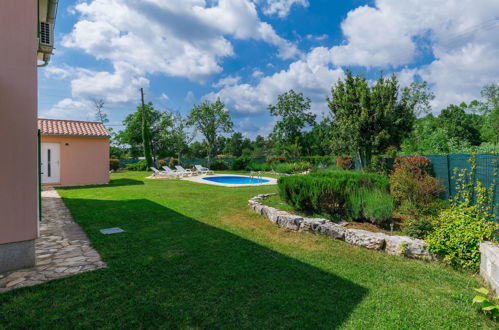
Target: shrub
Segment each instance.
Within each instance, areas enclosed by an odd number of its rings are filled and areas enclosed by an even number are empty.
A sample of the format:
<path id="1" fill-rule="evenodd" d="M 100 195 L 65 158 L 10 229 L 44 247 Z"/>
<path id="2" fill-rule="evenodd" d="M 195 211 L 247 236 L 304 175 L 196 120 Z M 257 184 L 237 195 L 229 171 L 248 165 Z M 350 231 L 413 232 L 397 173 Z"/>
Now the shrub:
<path id="1" fill-rule="evenodd" d="M 413 175 L 413 176 L 417 177 L 431 173 L 431 161 L 427 157 L 423 156 L 414 156 L 412 157 L 399 157 L 395 158 L 393 166 L 395 170 L 398 169 L 406 169 L 410 171 Z"/>
<path id="2" fill-rule="evenodd" d="M 402 232 L 411 237 L 416 238 L 422 239 L 426 236 L 433 231 L 434 227 L 433 221 L 430 217 L 422 215 L 420 216 L 411 216 L 403 222 L 403 227 Z"/>
<path id="3" fill-rule="evenodd" d="M 294 163 L 291 163 L 273 164 L 273 168 L 276 172 L 281 173 L 285 173 L 289 174 L 294 173 L 301 173 L 310 169 L 311 168 L 311 164 L 307 162 L 298 162 Z"/>
<path id="4" fill-rule="evenodd" d="M 179 162 L 177 158 L 171 157 L 169 161 L 169 166 L 170 168 L 174 168 L 174 166 L 179 165 Z"/>
<path id="5" fill-rule="evenodd" d="M 248 157 L 240 157 L 235 159 L 234 159 L 232 163 L 232 170 L 245 170 L 247 166 L 251 163 L 252 159 Z"/>
<path id="6" fill-rule="evenodd" d="M 486 288 L 481 288 L 474 290 L 481 294 L 475 296 L 472 301 L 472 304 L 478 306 L 484 314 L 489 316 L 495 321 L 499 320 L 499 301 L 493 298 L 489 299 L 490 292 Z"/>
<path id="7" fill-rule="evenodd" d="M 229 163 L 225 161 L 221 160 L 216 160 L 212 162 L 211 163 L 210 168 L 213 170 L 228 170 L 229 168 Z"/>
<path id="8" fill-rule="evenodd" d="M 285 163 L 287 160 L 288 159 L 284 156 L 268 156 L 266 159 L 266 163 L 270 164 L 275 162 L 280 163 Z"/>
<path id="9" fill-rule="evenodd" d="M 341 168 L 344 169 L 349 170 L 354 169 L 354 162 L 352 157 L 347 155 L 341 155 L 343 156 L 338 156 L 336 159 L 336 165 Z"/>
<path id="10" fill-rule="evenodd" d="M 162 159 L 156 161 L 157 167 L 157 169 L 162 169 L 164 165 L 165 166 L 167 165 L 167 162 L 164 160 L 160 160 Z"/>
<path id="11" fill-rule="evenodd" d="M 455 267 L 470 269 L 475 270 L 479 268 L 480 258 L 479 243 L 483 240 L 497 241 L 495 235 L 499 229 L 499 225 L 495 223 L 495 216 L 493 212 L 493 206 L 494 186 L 488 189 L 484 187 L 480 181 L 474 179 L 473 169 L 468 177 L 466 170 L 463 170 L 457 181 L 456 187 L 457 191 L 456 196 L 453 200 L 451 208 L 441 211 L 436 220 L 435 230 L 427 235 L 428 251 L 441 255 L 445 261 Z"/>
<path id="12" fill-rule="evenodd" d="M 373 156 L 370 164 L 367 169 L 368 172 L 381 174 L 384 175 L 388 175 L 390 171 L 388 166 L 387 161 L 385 158 L 378 156 Z"/>
<path id="13" fill-rule="evenodd" d="M 455 267 L 476 270 L 478 269 L 480 261 L 479 243 L 483 240 L 493 240 L 495 231 L 499 229 L 499 226 L 492 221 L 487 220 L 482 216 L 478 206 L 474 206 L 464 207 L 460 206 L 445 210 L 441 212 L 436 221 L 435 230 L 426 236 L 429 251 L 442 256 L 444 261 Z"/>
<path id="14" fill-rule="evenodd" d="M 252 162 L 245 168 L 249 171 L 271 171 L 272 169 L 271 164 L 266 164 L 268 163 L 262 164 L 260 164 Z"/>
<path id="15" fill-rule="evenodd" d="M 284 177 L 279 178 L 278 185 L 280 195 L 283 200 L 298 210 L 319 214 L 342 215 L 346 215 L 345 205 L 351 192 L 359 188 L 376 189 L 387 192 L 388 190 L 388 179 L 380 175 L 348 171 L 339 171 L 337 172 L 319 172 L 303 175 Z"/>
<path id="16" fill-rule="evenodd" d="M 374 223 L 381 223 L 391 218 L 393 210 L 393 199 L 386 190 L 360 188 L 351 192 L 348 196 L 346 208 L 347 216 L 352 220 L 367 220 Z"/>
<path id="17" fill-rule="evenodd" d="M 146 161 L 145 160 L 141 160 L 135 163 L 125 165 L 127 169 L 133 171 L 144 171 L 148 170 Z"/>
<path id="18" fill-rule="evenodd" d="M 344 171 L 344 169 L 336 165 L 330 165 L 328 166 L 318 166 L 313 168 L 313 171 L 316 172 L 329 172 Z"/>
<path id="19" fill-rule="evenodd" d="M 118 159 L 110 159 L 109 162 L 110 166 L 110 170 L 115 171 L 119 170 L 120 166 L 120 163 Z"/>
<path id="20" fill-rule="evenodd" d="M 299 158 L 299 161 L 303 161 L 311 163 L 314 166 L 320 165 L 325 167 L 336 164 L 336 157 L 330 156 L 303 156 Z"/>
<path id="21" fill-rule="evenodd" d="M 396 158 L 394 164 L 394 169 L 390 175 L 390 191 L 396 202 L 400 205 L 407 202 L 411 203 L 416 208 L 425 210 L 444 189 L 444 188 L 438 179 L 430 175 L 431 165 L 429 158 L 421 156 L 416 157 Z"/>

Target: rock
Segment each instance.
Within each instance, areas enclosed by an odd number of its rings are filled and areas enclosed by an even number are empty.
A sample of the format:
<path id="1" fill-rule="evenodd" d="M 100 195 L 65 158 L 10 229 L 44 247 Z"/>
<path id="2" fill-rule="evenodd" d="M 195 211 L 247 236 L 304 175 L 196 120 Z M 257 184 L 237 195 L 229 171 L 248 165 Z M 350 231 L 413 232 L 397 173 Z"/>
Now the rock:
<path id="1" fill-rule="evenodd" d="M 262 210 L 267 206 L 260 204 L 256 205 L 255 206 L 255 212 L 259 214 L 262 214 Z"/>
<path id="2" fill-rule="evenodd" d="M 310 228 L 309 230 L 319 234 L 321 233 L 321 225 L 322 225 L 328 222 L 329 221 L 325 219 L 315 218 L 311 218 L 314 220 L 310 222 Z"/>
<path id="3" fill-rule="evenodd" d="M 19 278 L 15 280 L 9 282 L 4 286 L 7 288 L 13 287 L 14 286 L 26 280 L 24 279 L 26 278 L 22 277 L 20 278 Z"/>
<path id="4" fill-rule="evenodd" d="M 280 214 L 277 218 L 277 224 L 281 227 L 296 231 L 300 228 L 300 224 L 303 220 L 303 217 L 298 216 L 289 214 L 282 212 L 285 214 Z"/>
<path id="5" fill-rule="evenodd" d="M 318 228 L 319 232 L 328 236 L 332 238 L 337 239 L 344 240 L 346 231 L 346 229 L 330 221 L 328 221 L 324 223 L 319 225 Z"/>
<path id="6" fill-rule="evenodd" d="M 262 215 L 269 219 L 271 218 L 272 214 L 273 214 L 279 211 L 278 210 L 272 207 L 266 206 L 265 205 L 261 212 Z"/>
<path id="7" fill-rule="evenodd" d="M 385 241 L 385 249 L 388 254 L 429 260 L 433 259 L 431 254 L 425 249 L 426 242 L 422 240 L 418 239 L 414 239 L 406 236 L 386 236 Z"/>
<path id="8" fill-rule="evenodd" d="M 303 232 L 305 232 L 311 230 L 311 224 L 317 219 L 311 218 L 307 218 L 305 217 L 300 224 L 298 231 Z"/>
<path id="9" fill-rule="evenodd" d="M 368 249 L 377 250 L 382 250 L 385 244 L 385 239 L 387 235 L 380 233 L 370 232 L 365 230 L 355 229 L 347 229 L 345 235 L 345 242 L 350 244 L 364 247 Z"/>

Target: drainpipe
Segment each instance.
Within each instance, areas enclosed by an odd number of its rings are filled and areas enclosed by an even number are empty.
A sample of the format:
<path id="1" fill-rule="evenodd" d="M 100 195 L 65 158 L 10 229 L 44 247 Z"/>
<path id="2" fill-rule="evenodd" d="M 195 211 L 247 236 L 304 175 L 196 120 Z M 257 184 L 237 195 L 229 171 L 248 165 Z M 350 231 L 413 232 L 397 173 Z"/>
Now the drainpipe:
<path id="1" fill-rule="evenodd" d="M 41 223 L 42 215 L 42 209 L 41 188 L 41 178 L 42 174 L 41 169 L 41 136 L 40 131 L 38 128 L 38 132 L 37 137 L 38 135 L 37 143 L 38 163 L 38 219 Z"/>

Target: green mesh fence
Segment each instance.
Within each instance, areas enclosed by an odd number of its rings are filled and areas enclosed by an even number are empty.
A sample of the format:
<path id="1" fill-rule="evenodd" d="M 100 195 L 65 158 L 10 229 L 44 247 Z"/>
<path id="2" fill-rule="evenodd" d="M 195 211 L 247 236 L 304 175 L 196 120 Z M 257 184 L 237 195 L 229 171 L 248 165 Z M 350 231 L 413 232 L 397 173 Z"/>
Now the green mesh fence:
<path id="1" fill-rule="evenodd" d="M 467 154 L 451 154 L 447 155 L 432 155 L 426 156 L 431 162 L 434 176 L 438 178 L 444 186 L 445 190 L 440 197 L 446 199 L 454 197 L 456 193 L 456 183 L 455 172 L 465 169 L 470 170 L 471 166 L 470 159 L 471 155 Z M 495 154 L 475 154 L 476 163 L 475 176 L 486 188 L 494 187 L 493 193 L 494 207 L 494 211 L 497 219 L 499 220 L 499 184 L 497 184 L 497 175 L 499 172 L 499 155 Z M 388 168 L 393 169 L 393 157 L 385 159 Z M 358 161 L 355 166 L 358 168 Z"/>

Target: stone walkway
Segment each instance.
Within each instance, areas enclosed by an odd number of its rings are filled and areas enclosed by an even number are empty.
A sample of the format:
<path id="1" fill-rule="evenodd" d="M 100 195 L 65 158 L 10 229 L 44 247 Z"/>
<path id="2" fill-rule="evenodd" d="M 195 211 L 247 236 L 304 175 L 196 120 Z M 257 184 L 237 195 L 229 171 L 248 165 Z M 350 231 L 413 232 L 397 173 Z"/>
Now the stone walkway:
<path id="1" fill-rule="evenodd" d="M 42 220 L 40 224 L 40 236 L 36 241 L 36 266 L 32 268 L 21 269 L 16 271 L 0 274 L 0 293 L 11 289 L 38 284 L 53 279 L 93 270 L 106 266 L 95 249 L 91 247 L 88 238 L 79 225 L 74 222 L 71 215 L 56 190 L 51 187 L 44 187 L 42 194 Z"/>

